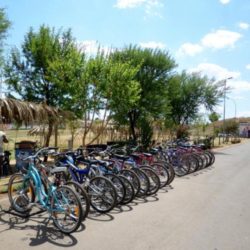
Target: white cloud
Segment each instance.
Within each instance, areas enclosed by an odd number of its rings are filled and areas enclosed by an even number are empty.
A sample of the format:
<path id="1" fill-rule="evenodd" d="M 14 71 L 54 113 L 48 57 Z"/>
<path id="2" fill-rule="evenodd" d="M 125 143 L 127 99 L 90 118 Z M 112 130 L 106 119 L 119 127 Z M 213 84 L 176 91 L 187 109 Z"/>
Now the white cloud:
<path id="1" fill-rule="evenodd" d="M 227 4 L 231 1 L 229 0 L 221 0 L 219 1 L 223 4 Z"/>
<path id="2" fill-rule="evenodd" d="M 244 30 L 247 30 L 249 28 L 249 24 L 244 22 L 240 22 L 239 25 L 240 28 Z"/>
<path id="3" fill-rule="evenodd" d="M 177 52 L 177 56 L 184 55 L 193 56 L 199 53 L 208 48 L 213 49 L 223 49 L 229 47 L 229 48 L 233 48 L 235 44 L 242 36 L 240 33 L 235 32 L 227 30 L 217 30 L 217 31 L 210 33 L 206 34 L 201 40 L 199 43 L 185 43 L 181 45 Z"/>
<path id="4" fill-rule="evenodd" d="M 246 67 L 246 69 L 250 70 L 250 64 L 247 64 Z"/>
<path id="5" fill-rule="evenodd" d="M 159 10 L 163 7 L 163 4 L 161 0 L 117 0 L 116 4 L 113 6 L 120 9 L 126 9 L 131 8 L 129 9 L 141 7 L 145 8 L 145 11 L 146 15 L 151 16 L 157 16 L 162 18 L 162 17 Z"/>
<path id="6" fill-rule="evenodd" d="M 229 80 L 228 79 L 226 84 L 232 89 L 230 90 L 234 97 L 235 96 L 239 96 L 239 93 L 246 92 L 250 91 L 250 82 L 248 81 L 242 80 L 240 79 L 241 73 L 236 71 L 231 71 L 227 69 L 216 64 L 205 63 L 201 63 L 203 64 L 200 64 L 195 68 L 188 70 L 188 72 L 198 72 L 202 75 L 206 75 L 211 78 L 215 78 L 218 81 L 231 77 L 233 78 Z"/>
<path id="7" fill-rule="evenodd" d="M 157 16 L 161 18 L 163 18 L 163 17 L 160 13 L 160 8 L 164 7 L 162 6 L 164 5 L 160 2 L 162 1 L 157 0 L 148 0 L 146 3 L 145 7 L 145 11 L 148 16 Z"/>
<path id="8" fill-rule="evenodd" d="M 235 71 L 231 71 L 216 64 L 206 63 L 201 63 L 195 68 L 190 69 L 189 72 L 199 72 L 203 75 L 207 75 L 209 77 L 214 78 L 219 81 L 220 80 L 231 77 L 235 78 L 239 78 L 240 76 L 240 72 Z"/>
<path id="9" fill-rule="evenodd" d="M 181 55 L 179 56 L 186 55 L 193 56 L 203 51 L 203 47 L 201 46 L 202 45 L 189 43 L 185 43 L 182 45 L 181 46 L 177 52 L 177 55 Z"/>
<path id="10" fill-rule="evenodd" d="M 105 54 L 109 53 L 112 49 L 106 46 L 100 46 L 100 44 L 95 40 L 87 40 L 83 41 L 78 41 L 77 44 L 78 48 L 83 51 L 88 55 L 91 56 L 97 54 L 98 50 L 100 50 L 104 52 Z"/>
<path id="11" fill-rule="evenodd" d="M 134 8 L 138 7 L 142 5 L 146 2 L 148 1 L 146 0 L 118 0 L 116 4 L 115 5 L 116 8 L 124 9 L 127 8 Z"/>
<path id="12" fill-rule="evenodd" d="M 231 80 L 233 81 L 229 81 L 228 86 L 230 86 L 231 87 L 233 91 L 239 92 L 246 91 L 250 91 L 250 83 L 249 81 L 239 80 Z"/>
<path id="13" fill-rule="evenodd" d="M 208 34 L 203 37 L 201 41 L 202 45 L 206 47 L 211 48 L 220 49 L 228 47 L 234 47 L 234 44 L 240 39 L 242 35 L 239 33 L 226 30 L 218 30 L 216 31 Z"/>
<path id="14" fill-rule="evenodd" d="M 143 48 L 147 48 L 156 49 L 156 48 L 160 49 L 164 49 L 166 48 L 166 44 L 159 42 L 151 41 L 149 42 L 144 42 L 140 43 L 140 46 Z"/>

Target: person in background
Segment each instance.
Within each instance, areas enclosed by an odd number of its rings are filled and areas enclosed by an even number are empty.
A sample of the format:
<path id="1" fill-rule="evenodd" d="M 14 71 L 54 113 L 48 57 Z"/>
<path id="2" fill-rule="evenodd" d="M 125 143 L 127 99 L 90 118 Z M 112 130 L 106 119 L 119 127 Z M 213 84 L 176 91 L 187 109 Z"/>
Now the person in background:
<path id="1" fill-rule="evenodd" d="M 3 168 L 4 152 L 4 143 L 8 143 L 8 140 L 5 133 L 2 131 L 0 131 L 0 176 L 3 176 Z"/>

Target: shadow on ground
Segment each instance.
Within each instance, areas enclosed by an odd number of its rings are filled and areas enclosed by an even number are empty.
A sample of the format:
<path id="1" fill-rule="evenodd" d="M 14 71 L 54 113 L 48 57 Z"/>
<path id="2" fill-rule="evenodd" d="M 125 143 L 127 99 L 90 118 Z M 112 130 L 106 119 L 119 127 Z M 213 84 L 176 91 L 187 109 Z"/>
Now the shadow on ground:
<path id="1" fill-rule="evenodd" d="M 54 225 L 51 219 L 49 218 L 47 213 L 42 213 L 29 217 L 25 218 L 12 214 L 1 211 L 0 214 L 0 223 L 3 228 L 0 232 L 0 234 L 10 230 L 14 230 L 23 231 L 23 236 L 21 240 L 25 242 L 27 240 L 27 246 L 34 247 L 48 242 L 56 246 L 63 247 L 71 247 L 76 245 L 78 241 L 73 235 L 68 235 L 64 234 L 57 229 Z M 80 232 L 85 230 L 85 227 L 82 223 L 76 233 Z M 35 235 L 30 237 L 30 234 Z M 31 230 L 33 233 L 30 233 Z"/>

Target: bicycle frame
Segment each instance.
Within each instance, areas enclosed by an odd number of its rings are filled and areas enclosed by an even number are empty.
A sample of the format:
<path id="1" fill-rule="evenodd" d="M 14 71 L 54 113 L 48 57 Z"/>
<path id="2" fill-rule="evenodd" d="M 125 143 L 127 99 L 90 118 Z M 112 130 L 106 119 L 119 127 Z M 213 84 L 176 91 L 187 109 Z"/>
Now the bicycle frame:
<path id="1" fill-rule="evenodd" d="M 49 183 L 48 179 L 47 178 L 48 188 L 48 194 L 45 193 L 44 187 L 42 183 L 41 177 L 38 171 L 33 163 L 29 163 L 29 166 L 27 174 L 24 177 L 24 181 L 23 185 L 25 186 L 27 181 L 31 179 L 34 183 L 35 189 L 35 194 L 38 199 L 40 205 L 45 209 L 50 212 L 56 212 L 64 211 L 64 209 L 59 206 L 56 206 L 58 207 L 52 209 L 49 201 L 52 196 L 54 198 L 56 202 L 54 203 L 59 204 L 57 197 L 53 195 L 56 189 L 57 188 L 53 185 Z M 63 197 L 64 200 L 67 201 L 68 200 Z"/>
<path id="2" fill-rule="evenodd" d="M 90 170 L 90 166 L 89 166 L 85 169 L 79 169 L 73 164 L 71 160 L 67 157 L 66 159 L 60 160 L 58 161 L 65 166 L 68 166 L 68 170 L 73 180 L 81 184 L 83 184 Z"/>

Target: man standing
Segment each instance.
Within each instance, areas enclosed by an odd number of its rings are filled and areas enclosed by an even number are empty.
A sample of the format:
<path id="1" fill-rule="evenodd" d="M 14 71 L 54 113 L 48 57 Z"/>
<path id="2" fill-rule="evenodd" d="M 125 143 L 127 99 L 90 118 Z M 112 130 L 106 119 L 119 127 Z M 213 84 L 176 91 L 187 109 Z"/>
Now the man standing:
<path id="1" fill-rule="evenodd" d="M 3 145 L 4 143 L 8 143 L 8 140 L 5 133 L 2 131 L 0 131 L 0 176 L 3 176 L 3 166 L 4 154 Z"/>

